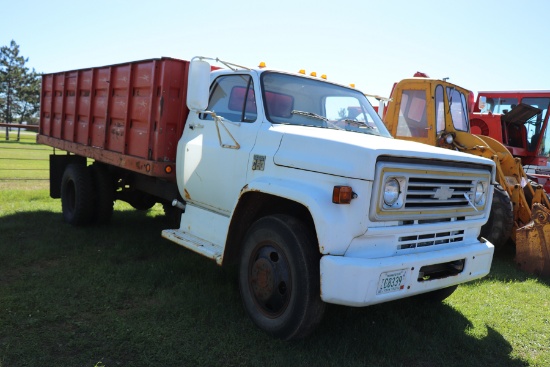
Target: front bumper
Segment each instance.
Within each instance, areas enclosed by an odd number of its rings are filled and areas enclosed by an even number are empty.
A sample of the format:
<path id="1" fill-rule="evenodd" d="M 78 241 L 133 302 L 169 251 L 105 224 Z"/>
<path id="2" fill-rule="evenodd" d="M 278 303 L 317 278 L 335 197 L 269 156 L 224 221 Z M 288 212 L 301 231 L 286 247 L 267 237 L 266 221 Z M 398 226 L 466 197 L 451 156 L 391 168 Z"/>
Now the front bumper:
<path id="1" fill-rule="evenodd" d="M 489 242 L 477 242 L 457 247 L 434 251 L 380 258 L 363 258 L 327 255 L 323 256 L 320 263 L 321 281 L 321 297 L 324 302 L 353 306 L 365 306 L 407 297 L 417 294 L 428 292 L 466 282 L 483 277 L 488 274 L 491 266 L 494 250 L 494 246 Z M 453 262 L 458 260 L 464 260 L 464 267 L 460 273 L 441 278 L 418 281 L 420 268 L 432 265 Z M 384 273 L 390 272 L 404 269 L 405 279 L 402 289 L 387 293 L 377 294 L 379 287 L 379 282 Z"/>

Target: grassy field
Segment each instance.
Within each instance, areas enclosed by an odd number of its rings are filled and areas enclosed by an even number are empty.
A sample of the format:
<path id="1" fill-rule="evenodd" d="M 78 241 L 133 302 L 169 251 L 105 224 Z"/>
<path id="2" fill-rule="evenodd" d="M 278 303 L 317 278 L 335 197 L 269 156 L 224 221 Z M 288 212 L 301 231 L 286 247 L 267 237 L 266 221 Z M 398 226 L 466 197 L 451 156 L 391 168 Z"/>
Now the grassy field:
<path id="1" fill-rule="evenodd" d="M 550 281 L 532 276 L 517 270 L 511 253 L 501 253 L 494 260 L 491 274 L 486 278 L 462 286 L 442 304 L 428 304 L 412 299 L 363 308 L 329 306 L 322 324 L 309 339 L 292 343 L 274 340 L 255 328 L 241 307 L 235 270 L 220 268 L 213 262 L 162 239 L 159 232 L 166 226 L 160 206 L 145 212 L 136 211 L 121 202 L 116 204 L 112 223 L 107 226 L 75 228 L 63 223 L 60 208 L 60 201 L 49 198 L 47 181 L 23 180 L 13 168 L 47 168 L 47 156 L 52 149 L 37 151 L 32 136 L 19 142 L 5 142 L 0 133 L 0 367 L 31 366 L 358 366 L 550 366 Z M 33 174 L 25 172 L 26 178 L 47 177 L 47 171 L 37 171 Z M 36 155 L 37 161 L 17 160 Z"/>

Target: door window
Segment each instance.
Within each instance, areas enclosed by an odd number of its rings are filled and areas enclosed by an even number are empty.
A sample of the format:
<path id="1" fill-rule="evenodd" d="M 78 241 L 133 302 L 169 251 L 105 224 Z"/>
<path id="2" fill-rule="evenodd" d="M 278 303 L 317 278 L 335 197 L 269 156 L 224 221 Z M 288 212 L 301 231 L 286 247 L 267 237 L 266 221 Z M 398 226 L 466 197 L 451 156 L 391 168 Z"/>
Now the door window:
<path id="1" fill-rule="evenodd" d="M 207 109 L 214 112 L 219 116 L 231 121 L 240 122 L 254 122 L 257 117 L 257 109 L 253 82 L 251 76 L 247 75 L 230 75 L 217 78 L 212 85 L 210 93 L 210 101 Z M 201 114 L 200 118 L 204 120 L 213 120 L 211 114 Z"/>

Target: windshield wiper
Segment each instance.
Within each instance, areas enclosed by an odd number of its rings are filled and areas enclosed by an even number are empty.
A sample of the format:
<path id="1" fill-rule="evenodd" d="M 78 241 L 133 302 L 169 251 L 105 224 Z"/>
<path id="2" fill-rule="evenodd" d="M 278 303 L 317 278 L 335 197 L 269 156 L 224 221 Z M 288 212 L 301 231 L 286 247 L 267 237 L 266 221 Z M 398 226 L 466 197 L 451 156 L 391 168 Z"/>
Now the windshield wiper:
<path id="1" fill-rule="evenodd" d="M 375 127 L 368 124 L 366 122 L 353 119 L 345 119 L 339 120 L 349 124 L 358 126 L 359 127 L 365 127 L 370 129 L 374 129 Z"/>
<path id="2" fill-rule="evenodd" d="M 342 128 L 333 123 L 327 118 L 312 112 L 309 112 L 297 110 L 292 110 L 291 113 L 292 114 L 308 117 L 320 120 L 324 122 L 332 127 L 336 129 L 343 130 Z"/>

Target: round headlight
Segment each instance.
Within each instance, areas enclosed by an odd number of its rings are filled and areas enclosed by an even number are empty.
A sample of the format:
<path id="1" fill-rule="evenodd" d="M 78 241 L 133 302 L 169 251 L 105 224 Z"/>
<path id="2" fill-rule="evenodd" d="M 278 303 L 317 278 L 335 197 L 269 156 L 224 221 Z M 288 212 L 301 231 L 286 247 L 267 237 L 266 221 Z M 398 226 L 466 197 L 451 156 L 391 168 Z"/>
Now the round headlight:
<path id="1" fill-rule="evenodd" d="M 399 183 L 396 178 L 392 178 L 388 180 L 387 180 L 384 186 L 384 196 L 383 194 L 384 203 L 389 206 L 393 205 L 398 199 L 399 197 L 400 191 L 400 187 Z"/>
<path id="2" fill-rule="evenodd" d="M 450 145 L 451 144 L 452 144 L 454 140 L 452 135 L 450 134 L 449 134 L 445 136 L 445 142 Z"/>
<path id="3" fill-rule="evenodd" d="M 476 205 L 480 205 L 482 203 L 484 196 L 484 186 L 482 182 L 479 182 L 476 184 L 476 188 L 474 202 Z"/>

